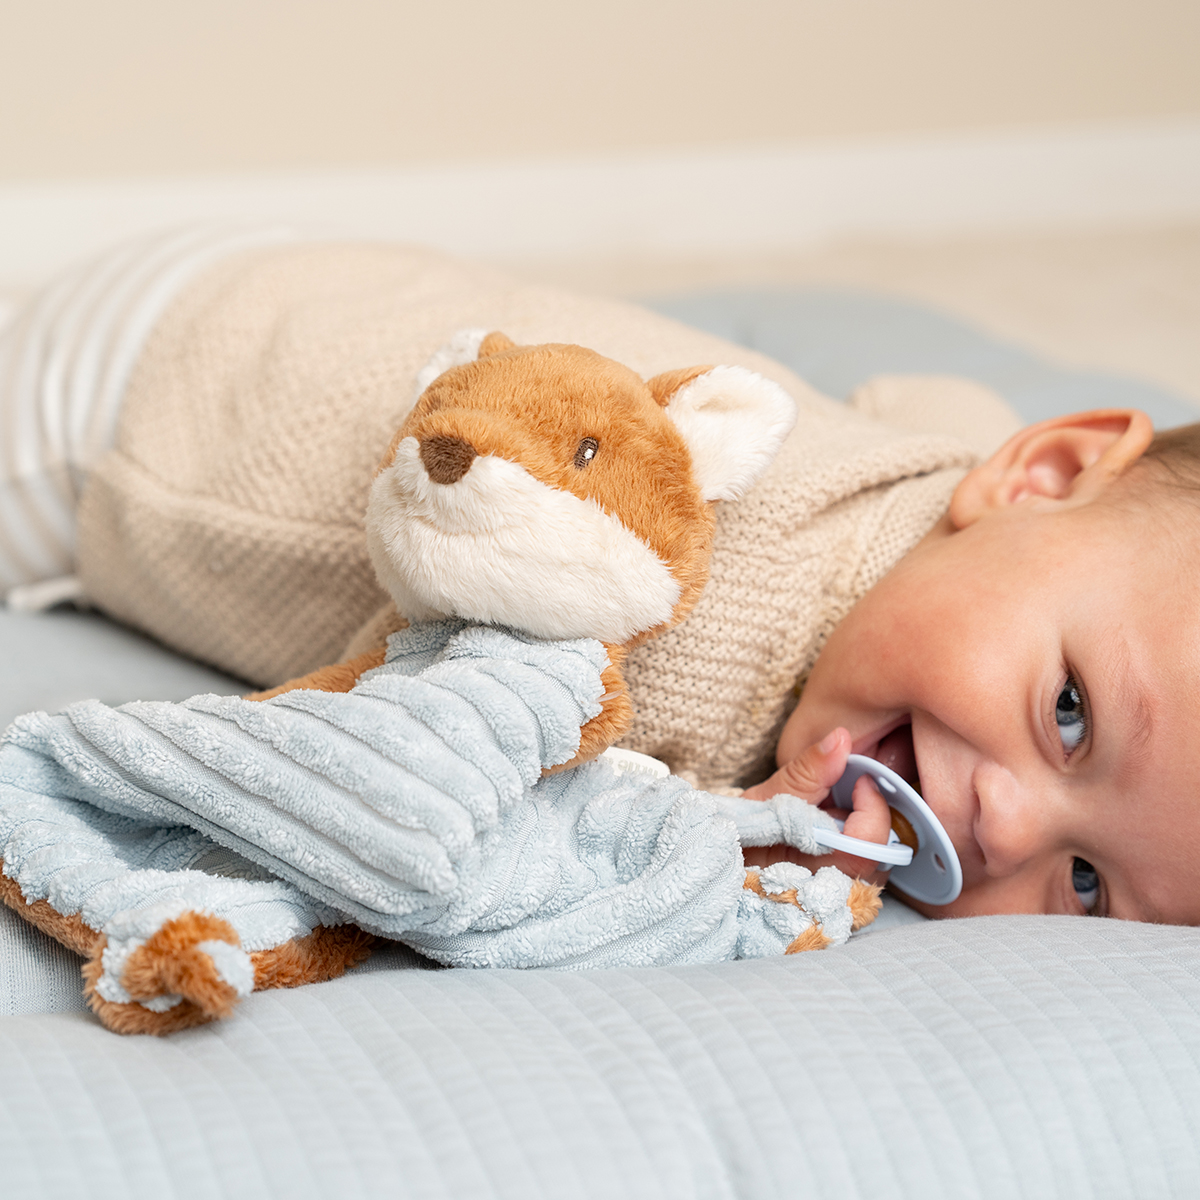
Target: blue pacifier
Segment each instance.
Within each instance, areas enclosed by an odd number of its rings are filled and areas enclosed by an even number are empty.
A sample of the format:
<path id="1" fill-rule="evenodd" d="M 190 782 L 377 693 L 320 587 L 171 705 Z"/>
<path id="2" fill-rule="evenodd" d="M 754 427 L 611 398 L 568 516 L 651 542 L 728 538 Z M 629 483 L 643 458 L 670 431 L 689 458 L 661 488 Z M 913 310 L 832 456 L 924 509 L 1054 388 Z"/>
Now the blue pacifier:
<path id="1" fill-rule="evenodd" d="M 813 836 L 818 843 L 830 849 L 840 850 L 875 861 L 891 869 L 889 881 L 895 889 L 917 900 L 934 905 L 948 904 L 959 896 L 962 886 L 961 865 L 952 842 L 937 817 L 919 794 L 895 772 L 873 759 L 860 755 L 850 755 L 846 770 L 832 789 L 832 798 L 839 808 L 851 810 L 853 787 L 862 774 L 870 775 L 893 813 L 893 826 L 886 846 L 825 829 L 813 829 Z M 915 851 L 907 842 L 917 841 Z"/>

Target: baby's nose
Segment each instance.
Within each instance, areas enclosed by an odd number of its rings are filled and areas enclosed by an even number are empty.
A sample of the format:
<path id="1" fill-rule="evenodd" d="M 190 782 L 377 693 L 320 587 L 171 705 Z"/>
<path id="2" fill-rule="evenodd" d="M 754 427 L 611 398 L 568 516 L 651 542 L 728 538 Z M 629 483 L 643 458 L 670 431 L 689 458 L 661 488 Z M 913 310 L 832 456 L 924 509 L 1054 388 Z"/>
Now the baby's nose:
<path id="1" fill-rule="evenodd" d="M 431 480 L 436 483 L 449 485 L 456 482 L 466 474 L 476 456 L 476 451 L 470 443 L 461 438 L 445 435 L 434 435 L 421 440 L 419 453 L 422 462 Z"/>
<path id="2" fill-rule="evenodd" d="M 988 763 L 979 766 L 974 773 L 973 782 L 980 806 L 980 815 L 975 827 L 975 834 L 991 875 L 1002 877 L 1014 873 L 1043 849 L 1054 833 L 1057 808 L 1052 800 L 996 764 Z"/>

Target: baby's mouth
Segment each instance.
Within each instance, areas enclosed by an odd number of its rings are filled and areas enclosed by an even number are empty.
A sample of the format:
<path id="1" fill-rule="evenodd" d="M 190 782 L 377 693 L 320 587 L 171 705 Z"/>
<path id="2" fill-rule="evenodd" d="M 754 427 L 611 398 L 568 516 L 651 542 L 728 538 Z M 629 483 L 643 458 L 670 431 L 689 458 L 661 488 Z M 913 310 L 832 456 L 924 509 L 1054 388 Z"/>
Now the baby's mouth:
<path id="1" fill-rule="evenodd" d="M 922 793 L 914 747 L 911 722 L 899 726 L 881 738 L 874 750 L 868 752 L 870 756 L 895 772 L 920 794 Z"/>

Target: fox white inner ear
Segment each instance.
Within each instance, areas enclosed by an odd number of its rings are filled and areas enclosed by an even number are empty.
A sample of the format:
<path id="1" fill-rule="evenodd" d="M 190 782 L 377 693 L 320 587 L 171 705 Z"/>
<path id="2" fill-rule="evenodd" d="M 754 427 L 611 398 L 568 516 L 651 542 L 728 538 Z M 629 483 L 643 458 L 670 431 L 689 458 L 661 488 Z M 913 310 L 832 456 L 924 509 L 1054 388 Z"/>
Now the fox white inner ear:
<path id="1" fill-rule="evenodd" d="M 450 369 L 476 360 L 481 345 L 490 331 L 483 329 L 465 329 L 457 332 L 448 343 L 439 348 L 417 374 L 413 402 L 417 400 L 437 377 Z"/>
<path id="2" fill-rule="evenodd" d="M 683 436 L 691 452 L 694 473 L 704 500 L 736 500 L 742 497 L 764 473 L 796 421 L 796 404 L 782 387 L 756 373 L 738 366 L 718 366 L 681 387 L 671 398 L 665 410 Z"/>

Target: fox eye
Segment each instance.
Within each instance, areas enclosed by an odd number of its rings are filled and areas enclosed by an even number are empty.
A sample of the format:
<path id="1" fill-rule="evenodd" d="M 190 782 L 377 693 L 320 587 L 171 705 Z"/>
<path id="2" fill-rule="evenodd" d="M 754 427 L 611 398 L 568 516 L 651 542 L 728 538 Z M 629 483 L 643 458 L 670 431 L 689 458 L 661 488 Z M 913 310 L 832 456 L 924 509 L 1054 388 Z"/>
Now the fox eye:
<path id="1" fill-rule="evenodd" d="M 598 441 L 591 437 L 586 437 L 580 442 L 573 459 L 574 465 L 577 469 L 584 469 L 596 455 L 598 451 Z"/>

